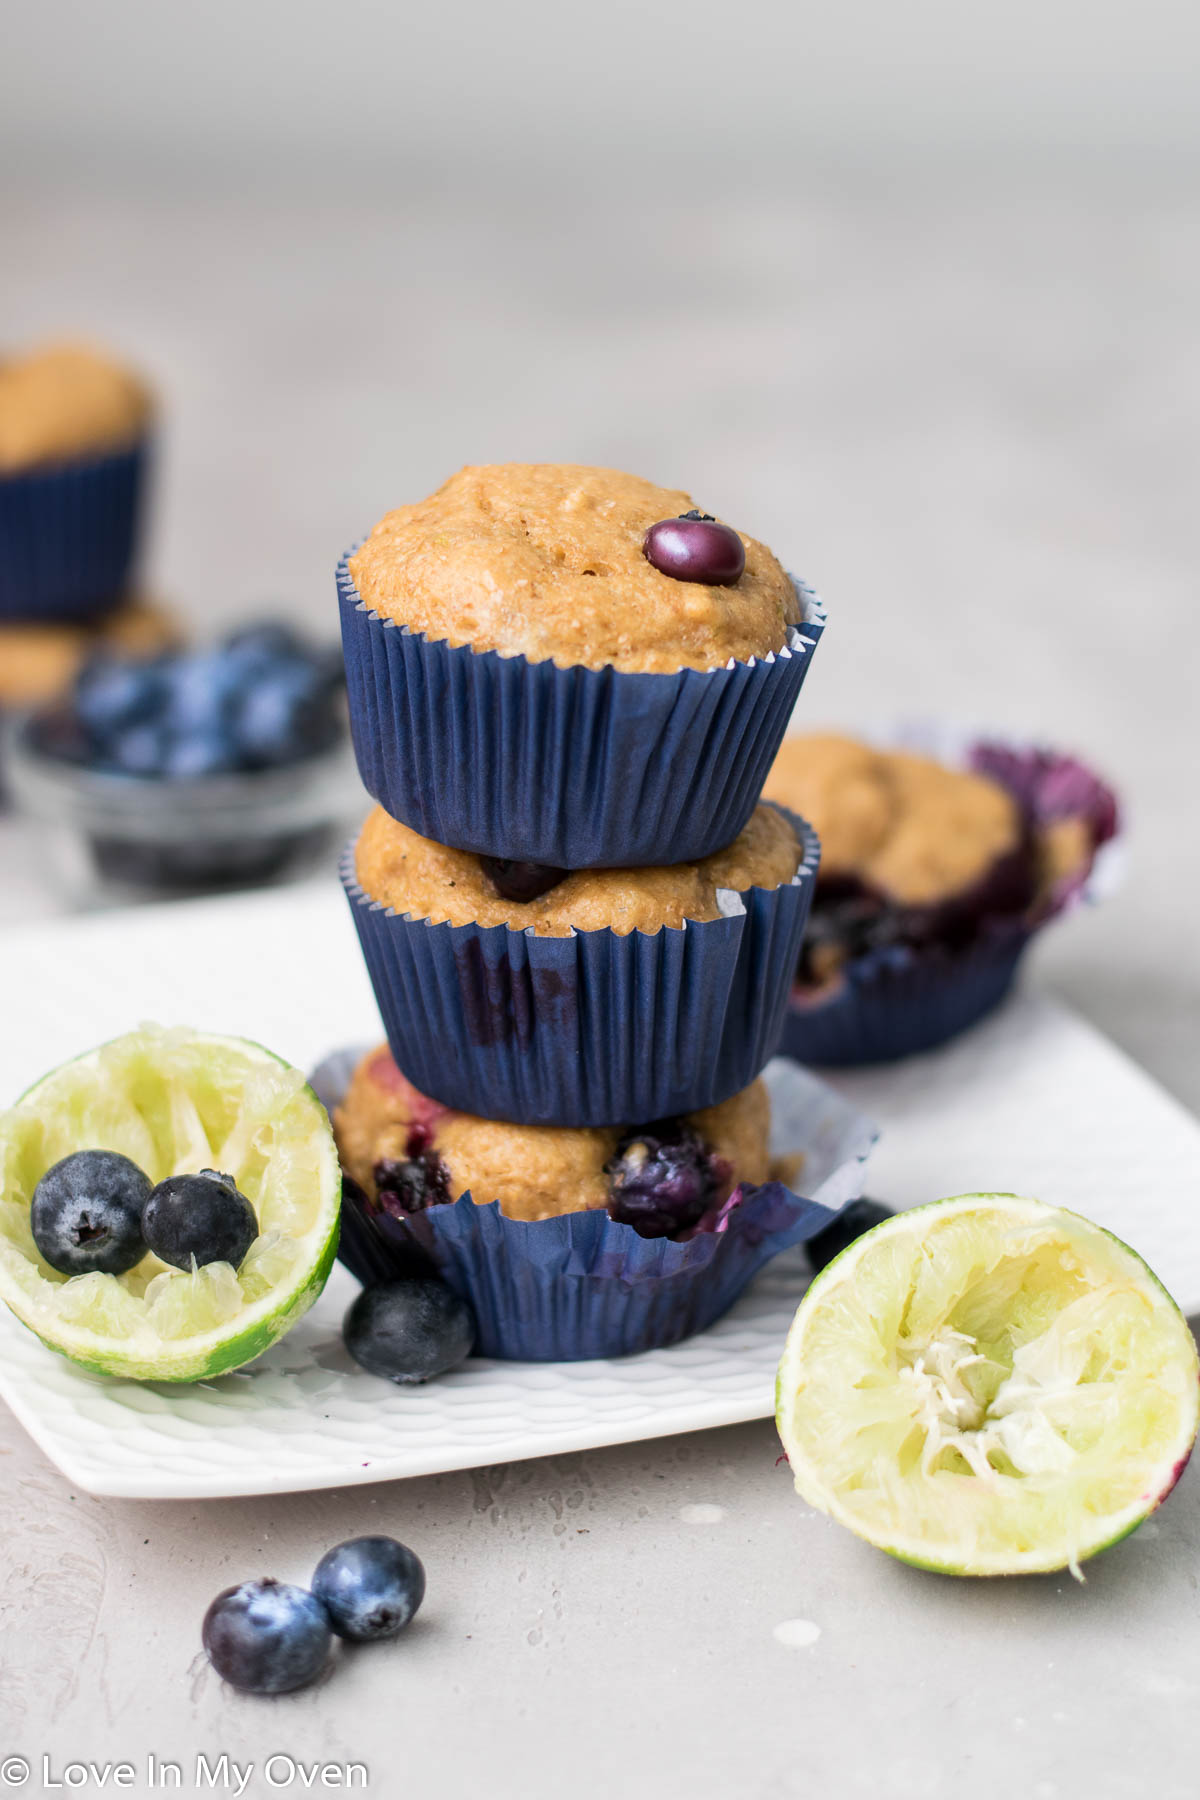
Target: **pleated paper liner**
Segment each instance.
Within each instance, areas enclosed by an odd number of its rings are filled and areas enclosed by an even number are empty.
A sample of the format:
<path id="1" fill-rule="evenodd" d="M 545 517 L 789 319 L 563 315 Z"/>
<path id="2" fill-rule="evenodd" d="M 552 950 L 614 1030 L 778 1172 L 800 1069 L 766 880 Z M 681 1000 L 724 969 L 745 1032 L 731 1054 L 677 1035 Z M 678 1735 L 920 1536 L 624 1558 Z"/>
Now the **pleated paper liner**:
<path id="1" fill-rule="evenodd" d="M 0 621 L 76 621 L 97 617 L 116 606 L 128 586 L 135 559 L 150 453 L 149 443 L 145 441 L 117 452 L 46 467 L 0 474 Z"/>
<path id="2" fill-rule="evenodd" d="M 825 609 L 810 589 L 796 582 L 804 622 L 777 654 L 708 671 L 650 674 L 554 665 L 430 640 L 367 609 L 350 576 L 347 554 L 337 574 L 353 739 L 364 786 L 387 812 L 411 828 L 446 845 L 487 855 L 571 869 L 604 866 L 644 866 L 696 860 L 733 841 L 753 811 L 825 624 Z"/>
<path id="3" fill-rule="evenodd" d="M 877 1136 L 869 1121 L 812 1075 L 778 1059 L 765 1071 L 772 1098 L 772 1151 L 804 1155 L 803 1195 L 777 1181 L 737 1190 L 708 1230 L 698 1230 L 682 1240 L 644 1239 L 603 1211 L 580 1212 L 531 1223 L 505 1218 L 496 1202 L 477 1205 L 470 1195 L 404 1219 L 375 1210 L 348 1182 L 339 1255 L 357 1278 L 367 1283 L 414 1272 L 414 1252 L 424 1251 L 446 1281 L 472 1304 L 478 1324 L 477 1355 L 524 1361 L 572 1361 L 628 1355 L 677 1342 L 716 1323 L 767 1261 L 826 1226 L 834 1213 L 861 1193 L 866 1159 Z M 330 1108 L 339 1101 L 359 1051 L 333 1056 L 311 1077 L 317 1092 Z"/>
<path id="4" fill-rule="evenodd" d="M 788 885 L 719 894 L 724 917 L 649 934 L 602 929 L 553 938 L 507 927 L 453 926 L 395 913 L 370 897 L 356 881 L 352 847 L 343 860 L 342 875 L 393 1057 L 420 1091 L 458 1110 L 525 1123 L 579 1126 L 653 1120 L 708 1107 L 747 1087 L 777 1049 L 818 866 L 819 845 L 811 826 L 788 813 L 801 847 L 801 866 Z"/>
<path id="5" fill-rule="evenodd" d="M 1092 851 L 1083 863 L 1066 871 L 1025 915 L 982 918 L 977 937 L 959 950 L 935 943 L 924 946 L 888 946 L 847 962 L 836 988 L 827 995 L 812 995 L 797 987 L 787 1013 L 780 1049 L 802 1062 L 826 1067 L 882 1063 L 937 1048 L 988 1015 L 1009 993 L 1026 949 L 1044 926 L 1079 904 L 1103 899 L 1118 879 L 1123 855 L 1118 799 L 1102 778 L 1074 757 L 1038 746 L 1012 744 L 935 727 L 922 727 L 904 734 L 902 746 L 993 778 L 1014 794 L 1033 827 L 1043 830 L 1074 819 L 1085 825 Z"/>

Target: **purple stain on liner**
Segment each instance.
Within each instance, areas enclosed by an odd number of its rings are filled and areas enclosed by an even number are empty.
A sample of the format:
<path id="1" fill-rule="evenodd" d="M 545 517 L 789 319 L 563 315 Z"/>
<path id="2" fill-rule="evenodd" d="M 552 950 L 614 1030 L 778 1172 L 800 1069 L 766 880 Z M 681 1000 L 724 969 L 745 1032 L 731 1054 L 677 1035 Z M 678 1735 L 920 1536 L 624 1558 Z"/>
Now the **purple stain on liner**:
<path id="1" fill-rule="evenodd" d="M 819 841 L 805 823 L 790 815 L 801 846 L 801 866 L 792 882 L 776 889 L 751 889 L 731 899 L 734 911 L 716 920 L 624 936 L 607 929 L 552 938 L 506 927 L 453 926 L 396 914 L 370 898 L 356 881 L 352 847 L 343 861 L 342 876 L 394 1059 L 417 1088 L 464 1112 L 533 1124 L 602 1125 L 625 1119 L 665 1119 L 712 1105 L 750 1084 L 778 1046 L 819 858 Z"/>

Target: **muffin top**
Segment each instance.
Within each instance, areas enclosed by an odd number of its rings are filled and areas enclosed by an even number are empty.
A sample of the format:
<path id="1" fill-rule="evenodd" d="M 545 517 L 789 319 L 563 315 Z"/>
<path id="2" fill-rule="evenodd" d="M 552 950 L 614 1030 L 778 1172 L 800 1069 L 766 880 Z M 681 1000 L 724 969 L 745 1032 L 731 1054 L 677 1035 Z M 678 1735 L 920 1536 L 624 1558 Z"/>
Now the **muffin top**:
<path id="1" fill-rule="evenodd" d="M 369 815 L 357 843 L 355 864 L 358 882 L 370 897 L 399 913 L 455 925 L 506 926 L 548 937 L 608 928 L 621 935 L 681 927 L 686 920 L 705 921 L 720 917 L 717 889 L 775 888 L 791 880 L 799 865 L 800 847 L 789 819 L 774 807 L 759 804 L 743 832 L 730 845 L 697 863 L 635 869 L 605 868 L 566 872 L 534 865 L 503 863 L 441 845 L 414 832 L 378 807 Z M 528 891 L 546 881 L 546 889 L 527 900 L 504 897 L 518 890 L 524 875 Z"/>
<path id="2" fill-rule="evenodd" d="M 1011 794 L 988 777 L 952 769 L 932 759 L 901 751 L 878 750 L 844 736 L 818 735 L 785 738 L 763 792 L 804 815 L 815 827 L 822 844 L 820 875 L 823 882 L 853 876 L 901 906 L 927 906 L 963 892 L 985 876 L 996 860 L 1020 846 L 1024 829 L 1020 809 Z"/>
<path id="3" fill-rule="evenodd" d="M 358 592 L 371 610 L 438 641 L 570 666 L 664 673 L 686 668 L 709 669 L 778 651 L 786 642 L 786 627 L 800 619 L 794 584 L 768 549 L 741 533 L 746 569 L 732 586 L 711 586 L 673 578 L 653 567 L 642 551 L 648 527 L 694 509 L 690 496 L 617 471 L 572 465 L 508 464 L 463 468 L 427 499 L 387 513 L 349 564 Z"/>
<path id="4" fill-rule="evenodd" d="M 498 1201 L 505 1216 L 529 1221 L 608 1206 L 614 1218 L 631 1209 L 630 1178 L 651 1170 L 665 1150 L 696 1176 L 693 1192 L 705 1203 L 695 1216 L 678 1218 L 684 1230 L 713 1205 L 720 1205 L 739 1182 L 758 1183 L 768 1178 L 769 1099 L 762 1079 L 725 1101 L 680 1120 L 660 1121 L 643 1129 L 528 1126 L 487 1120 L 445 1108 L 412 1088 L 384 1045 L 366 1056 L 355 1071 L 342 1106 L 334 1112 L 335 1133 L 345 1171 L 384 1209 L 404 1214 L 469 1193 L 477 1205 Z"/>
<path id="5" fill-rule="evenodd" d="M 15 707 L 35 706 L 64 693 L 87 657 L 100 651 L 135 657 L 150 656 L 179 643 L 179 631 L 167 613 L 148 601 L 130 601 L 96 626 L 61 623 L 47 624 L 21 623 L 0 625 L 0 705 Z"/>
<path id="6" fill-rule="evenodd" d="M 83 345 L 66 344 L 47 347 L 0 363 L 0 470 L 13 471 L 113 451 L 133 443 L 144 430 L 150 411 L 149 391 L 135 375 L 101 354 Z"/>

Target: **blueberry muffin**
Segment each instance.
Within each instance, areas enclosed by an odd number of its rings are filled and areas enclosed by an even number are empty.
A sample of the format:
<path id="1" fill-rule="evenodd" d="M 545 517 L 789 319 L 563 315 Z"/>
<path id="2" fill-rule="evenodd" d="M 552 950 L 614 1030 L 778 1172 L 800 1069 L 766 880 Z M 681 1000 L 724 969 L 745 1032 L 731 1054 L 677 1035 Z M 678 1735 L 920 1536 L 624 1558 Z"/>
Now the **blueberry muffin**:
<path id="1" fill-rule="evenodd" d="M 900 945 L 963 948 L 987 919 L 1022 915 L 1035 903 L 1043 877 L 1043 860 L 1049 852 L 1017 798 L 992 778 L 901 750 L 880 750 L 840 735 L 815 735 L 786 738 L 768 779 L 765 794 L 803 811 L 819 834 L 823 854 L 801 960 L 800 982 L 815 989 L 837 980 L 846 963 L 873 950 Z"/>
<path id="2" fill-rule="evenodd" d="M 498 1201 L 504 1217 L 528 1222 L 599 1209 L 644 1237 L 669 1237 L 687 1231 L 718 1210 L 740 1183 L 760 1184 L 768 1178 L 769 1100 L 762 1080 L 720 1104 L 688 1116 L 632 1126 L 579 1129 L 499 1123 L 447 1108 L 417 1092 L 400 1072 L 386 1046 L 364 1057 L 333 1120 L 344 1169 L 379 1210 L 407 1218 L 468 1193 L 478 1206 Z"/>
<path id="3" fill-rule="evenodd" d="M 733 841 L 748 822 L 825 625 L 824 607 L 763 546 L 693 506 L 689 496 L 616 471 L 561 465 L 499 465 L 461 470 L 428 499 L 389 513 L 355 552 L 341 559 L 337 579 L 354 746 L 363 785 L 388 813 L 428 839 L 484 856 L 563 869 L 644 867 L 697 861 Z"/>
<path id="4" fill-rule="evenodd" d="M 569 465 L 513 464 L 463 468 L 426 500 L 398 508 L 384 516 L 349 564 L 358 592 L 372 611 L 434 639 L 566 666 L 657 672 L 714 668 L 779 651 L 800 614 L 795 586 L 769 549 L 739 532 L 744 568 L 733 583 L 676 578 L 648 559 L 647 534 L 654 526 L 697 511 L 690 496 L 618 471 Z M 698 514 L 697 523 L 718 524 Z"/>
<path id="5" fill-rule="evenodd" d="M 476 924 L 484 928 L 500 925 L 546 937 L 565 937 L 572 931 L 653 932 L 720 917 L 717 890 L 775 889 L 793 880 L 802 852 L 791 820 L 774 806 L 760 805 L 733 844 L 697 862 L 663 867 L 571 871 L 481 857 L 447 847 L 422 837 L 377 807 L 366 821 L 355 851 L 356 880 L 370 898 L 400 914 L 458 926 Z"/>
<path id="6" fill-rule="evenodd" d="M 92 620 L 115 608 L 132 583 L 149 449 L 151 399 L 141 380 L 114 361 L 86 347 L 63 344 L 0 361 L 0 621 L 54 622 Z"/>
<path id="7" fill-rule="evenodd" d="M 136 375 L 97 351 L 83 345 L 66 344 L 47 347 L 0 362 L 0 475 L 96 456 L 129 447 L 145 434 L 151 410 L 149 390 Z"/>

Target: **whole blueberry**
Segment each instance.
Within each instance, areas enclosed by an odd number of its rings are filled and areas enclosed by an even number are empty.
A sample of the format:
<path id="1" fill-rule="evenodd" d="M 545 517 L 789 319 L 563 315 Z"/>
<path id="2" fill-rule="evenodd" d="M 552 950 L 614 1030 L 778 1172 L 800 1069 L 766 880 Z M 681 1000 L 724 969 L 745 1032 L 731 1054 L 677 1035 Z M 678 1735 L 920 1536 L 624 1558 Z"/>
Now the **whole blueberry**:
<path id="1" fill-rule="evenodd" d="M 173 732 L 183 736 L 194 732 L 218 732 L 226 726 L 237 690 L 246 678 L 245 673 L 219 651 L 209 650 L 175 657 L 164 666 L 165 718 Z"/>
<path id="2" fill-rule="evenodd" d="M 31 1231 L 39 1252 L 51 1267 L 67 1275 L 95 1272 L 119 1275 L 133 1268 L 146 1253 L 141 1219 L 153 1187 L 147 1175 L 126 1156 L 107 1150 L 82 1150 L 62 1159 L 45 1172 L 35 1187 L 30 1208 Z"/>
<path id="3" fill-rule="evenodd" d="M 258 1232 L 257 1218 L 249 1201 L 239 1192 L 230 1176 L 207 1169 L 199 1173 L 175 1175 L 158 1184 L 149 1195 L 142 1217 L 142 1230 L 148 1248 L 164 1262 L 183 1269 L 224 1261 L 238 1269 Z"/>
<path id="4" fill-rule="evenodd" d="M 354 1642 L 370 1642 L 393 1637 L 408 1625 L 421 1604 L 425 1590 L 425 1574 L 421 1562 L 409 1548 L 387 1536 L 363 1536 L 343 1543 L 326 1552 L 316 1567 L 311 1585 L 314 1596 L 323 1603 L 336 1635 Z"/>
<path id="5" fill-rule="evenodd" d="M 349 1354 L 368 1372 L 402 1384 L 417 1384 L 454 1368 L 470 1355 L 477 1331 L 471 1309 L 445 1283 L 433 1277 L 412 1277 L 380 1283 L 364 1289 L 348 1309 L 343 1324 L 343 1339 Z"/>
<path id="6" fill-rule="evenodd" d="M 322 1603 L 306 1590 L 268 1578 L 248 1581 L 222 1591 L 209 1606 L 202 1623 L 203 1647 L 219 1676 L 241 1691 L 259 1694 L 287 1693 L 310 1683 L 324 1667 L 332 1642 L 331 1624 Z"/>
<path id="7" fill-rule="evenodd" d="M 242 760 L 252 767 L 278 767 L 301 759 L 329 745 L 337 731 L 329 683 L 311 663 L 283 663 L 266 667 L 243 690 L 230 723 Z"/>
<path id="8" fill-rule="evenodd" d="M 237 769 L 237 751 L 227 731 L 218 724 L 209 727 L 193 728 L 171 737 L 164 752 L 162 771 L 166 778 L 185 780 L 230 773 Z"/>
<path id="9" fill-rule="evenodd" d="M 101 655 L 86 664 L 77 678 L 74 694 L 75 711 L 86 730 L 101 742 L 131 726 L 143 724 L 155 717 L 162 706 L 164 694 L 162 662 L 132 662 Z"/>
<path id="10" fill-rule="evenodd" d="M 805 1242 L 805 1252 L 814 1270 L 820 1271 L 855 1240 L 893 1215 L 893 1210 L 879 1202 L 866 1198 L 861 1198 L 844 1207 L 824 1229 Z"/>
<path id="11" fill-rule="evenodd" d="M 160 723 L 146 723 L 129 726 L 113 734 L 107 741 L 106 761 L 119 771 L 126 774 L 151 777 L 163 775 L 170 742 L 169 731 Z"/>
<path id="12" fill-rule="evenodd" d="M 221 650 L 229 659 L 244 663 L 256 663 L 303 658 L 309 655 L 309 646 L 306 639 L 290 625 L 282 621 L 267 620 L 232 631 L 222 639 Z"/>
<path id="13" fill-rule="evenodd" d="M 680 1119 L 668 1119 L 624 1136 L 607 1166 L 610 1196 L 607 1211 L 615 1221 L 630 1225 L 641 1237 L 650 1238 L 676 1234 L 697 1224 L 720 1198 L 722 1167 L 692 1127 Z"/>
<path id="14" fill-rule="evenodd" d="M 690 513 L 677 518 L 659 521 L 646 531 L 643 548 L 647 560 L 662 573 L 680 581 L 724 586 L 736 584 L 745 570 L 745 553 L 741 539 L 735 531 L 706 514 Z"/>
<path id="15" fill-rule="evenodd" d="M 479 860 L 484 873 L 501 897 L 516 903 L 528 903 L 554 888 L 566 878 L 568 870 L 538 863 L 507 860 L 480 855 Z"/>

